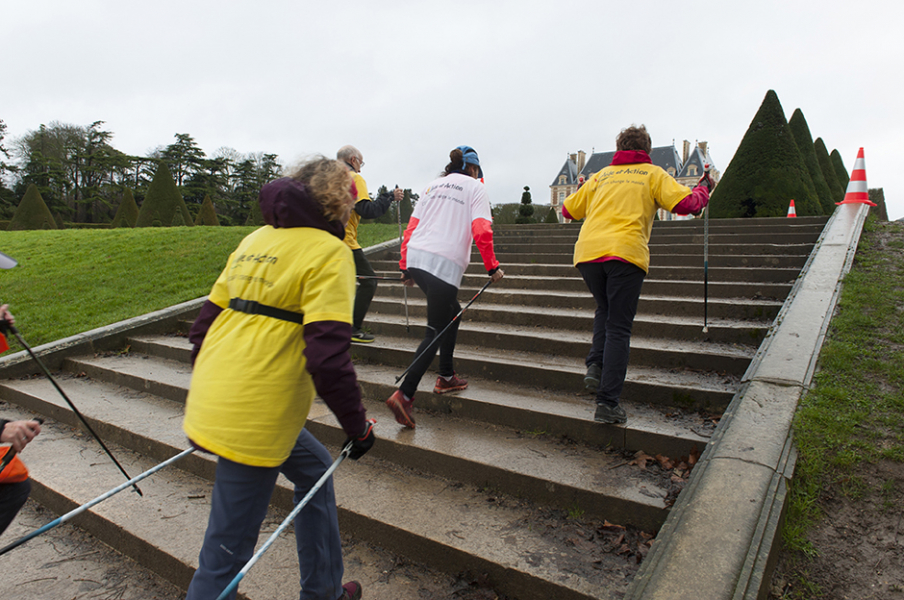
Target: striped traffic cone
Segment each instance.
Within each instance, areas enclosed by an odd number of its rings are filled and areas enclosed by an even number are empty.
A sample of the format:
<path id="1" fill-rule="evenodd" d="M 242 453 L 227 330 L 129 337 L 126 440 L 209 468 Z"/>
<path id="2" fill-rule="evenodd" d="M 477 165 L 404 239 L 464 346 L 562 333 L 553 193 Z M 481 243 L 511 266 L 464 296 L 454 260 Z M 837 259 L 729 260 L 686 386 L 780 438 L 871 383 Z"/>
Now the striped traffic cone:
<path id="1" fill-rule="evenodd" d="M 791 199 L 787 215 L 789 218 L 798 216 L 796 214 L 796 213 L 794 201 L 795 200 Z"/>
<path id="2" fill-rule="evenodd" d="M 869 200 L 865 166 L 864 151 L 862 147 L 859 150 L 843 201 L 835 204 L 864 203 L 873 206 L 878 206 Z"/>

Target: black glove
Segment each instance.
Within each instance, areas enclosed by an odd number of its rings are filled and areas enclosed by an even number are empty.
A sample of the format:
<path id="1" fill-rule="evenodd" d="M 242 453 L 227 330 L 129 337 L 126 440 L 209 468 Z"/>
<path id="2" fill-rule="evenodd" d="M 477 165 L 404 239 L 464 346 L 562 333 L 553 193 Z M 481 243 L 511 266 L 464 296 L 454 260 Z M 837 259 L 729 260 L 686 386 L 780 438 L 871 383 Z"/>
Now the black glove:
<path id="1" fill-rule="evenodd" d="M 407 270 L 403 270 L 401 271 L 402 275 L 402 280 L 403 282 L 408 281 L 412 279 L 411 275 L 409 274 Z"/>
<path id="2" fill-rule="evenodd" d="M 348 457 L 353 460 L 357 460 L 370 450 L 375 441 L 374 426 L 376 421 L 372 419 L 365 420 L 365 430 L 357 437 L 349 437 L 344 446 L 343 451 L 349 448 Z"/>
<path id="3" fill-rule="evenodd" d="M 705 170 L 703 177 L 699 180 L 697 185 L 704 186 L 711 192 L 714 188 L 715 184 L 709 172 Z"/>

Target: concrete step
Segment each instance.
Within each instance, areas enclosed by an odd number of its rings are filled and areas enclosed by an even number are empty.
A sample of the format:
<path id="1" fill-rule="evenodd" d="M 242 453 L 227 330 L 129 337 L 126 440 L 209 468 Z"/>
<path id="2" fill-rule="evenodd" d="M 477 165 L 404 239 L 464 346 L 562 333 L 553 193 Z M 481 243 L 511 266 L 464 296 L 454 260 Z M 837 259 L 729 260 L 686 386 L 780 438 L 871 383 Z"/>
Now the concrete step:
<path id="1" fill-rule="evenodd" d="M 710 278 L 707 289 L 709 298 L 726 298 L 773 299 L 782 302 L 792 287 L 792 282 L 777 283 L 765 282 L 721 282 Z M 575 270 L 575 276 L 556 277 L 526 276 L 506 272 L 505 278 L 493 289 L 542 290 L 569 292 L 579 292 L 589 296 L 586 285 Z M 690 281 L 645 278 L 641 295 L 667 296 L 698 298 L 702 304 L 704 289 L 703 272 L 700 268 L 699 277 Z M 462 282 L 462 298 L 466 289 L 476 291 L 486 283 L 487 277 L 484 272 L 474 270 L 464 274 Z M 399 270 L 389 270 L 376 268 L 378 274 L 396 278 Z M 401 286 L 397 281 L 378 281 L 378 291 L 384 287 Z M 420 292 L 416 288 L 409 288 L 409 294 Z"/>
<path id="2" fill-rule="evenodd" d="M 497 589 L 518 598 L 609 598 L 588 580 L 573 578 L 563 582 L 555 556 L 568 549 L 517 523 L 531 523 L 531 504 L 487 503 L 485 488 L 498 495 L 510 489 L 519 498 L 541 497 L 560 509 L 573 509 L 617 523 L 630 522 L 645 530 L 655 530 L 664 518 L 666 490 L 637 470 L 616 471 L 627 462 L 619 456 L 561 441 L 550 436 L 453 418 L 440 413 L 418 412 L 418 430 L 400 429 L 382 404 L 368 407 L 378 419 L 378 442 L 369 460 L 342 466 L 335 477 L 344 531 L 420 560 L 449 566 L 453 570 L 478 566 L 501 582 Z M 127 491 L 100 505 L 80 522 L 99 538 L 184 588 L 188 583 L 205 525 L 214 460 L 198 453 L 141 484 L 144 498 Z M 180 380 L 182 375 L 169 361 L 126 354 L 72 360 L 68 367 L 85 367 L 92 375 L 60 376 L 60 383 L 131 474 L 140 472 L 186 447 L 181 431 L 181 405 L 149 394 L 94 379 L 94 368 L 133 373 L 145 370 L 145 381 Z M 122 477 L 87 437 L 68 430 L 75 423 L 53 387 L 43 378 L 5 382 L 2 393 L 23 408 L 23 414 L 61 415 L 62 422 L 48 421 L 43 434 L 29 450 L 29 463 L 38 475 L 36 499 L 62 513 L 121 483 Z M 288 534 L 267 554 L 268 568 L 250 572 L 241 589 L 249 597 L 289 597 L 278 592 L 280 580 L 265 572 L 294 571 L 294 544 Z M 341 443 L 345 437 L 324 405 L 317 404 L 308 427 L 327 443 Z M 291 509 L 291 492 L 283 480 L 272 502 L 283 513 Z M 379 580 L 379 574 L 364 568 L 363 582 Z M 527 557 L 537 553 L 554 558 L 534 564 Z M 453 474 L 460 483 L 452 486 L 436 473 Z M 265 531 L 275 525 L 281 516 L 269 518 Z M 79 457 L 77 461 L 60 461 L 60 456 Z M 165 519 L 168 526 L 161 533 L 160 520 Z"/>
<path id="3" fill-rule="evenodd" d="M 715 282 L 793 282 L 801 268 L 785 268 L 768 266 L 760 267 L 743 267 L 731 268 L 710 266 L 708 270 L 709 280 Z M 576 269 L 572 266 L 565 264 L 508 263 L 502 265 L 506 275 L 545 277 L 574 277 Z M 702 280 L 704 271 L 702 264 L 695 266 L 681 266 L 659 267 L 652 265 L 647 276 L 652 279 L 692 281 Z M 382 272 L 389 272 L 398 266 L 394 261 L 371 261 L 373 268 Z M 467 272 L 481 274 L 485 273 L 484 264 L 471 262 Z"/>
<path id="4" fill-rule="evenodd" d="M 802 269 L 807 259 L 807 254 L 786 255 L 740 254 L 715 254 L 710 250 L 708 261 L 709 267 L 752 267 L 756 268 L 765 267 L 793 268 Z M 703 250 L 695 253 L 685 249 L 683 254 L 660 253 L 652 256 L 651 260 L 658 266 L 703 267 Z M 573 265 L 573 251 L 553 253 L 533 253 L 529 255 L 529 263 L 534 264 L 558 264 Z M 497 259 L 504 265 L 525 260 L 523 254 L 503 252 L 496 252 Z M 478 252 L 472 252 L 470 259 L 471 263 L 482 264 L 482 258 Z"/>
<path id="5" fill-rule="evenodd" d="M 584 310 L 596 310 L 595 301 L 588 291 L 534 290 L 503 285 L 488 287 L 480 297 L 479 303 L 486 304 L 532 307 L 542 310 L 549 308 Z M 774 300 L 739 298 L 721 298 L 715 297 L 708 300 L 707 313 L 712 318 L 772 321 L 781 307 L 781 302 Z M 640 314 L 677 316 L 703 314 L 703 302 L 701 298 L 642 295 L 637 309 Z M 376 293 L 387 300 L 404 301 L 405 291 L 401 285 L 393 283 L 379 285 Z M 459 295 L 461 299 L 470 299 L 480 288 L 462 284 Z M 424 298 L 423 293 L 418 287 L 407 289 L 408 298 Z"/>
<path id="6" fill-rule="evenodd" d="M 749 346 L 758 346 L 768 331 L 771 321 L 721 318 L 713 317 L 708 319 L 708 332 L 703 332 L 703 311 L 701 302 L 699 313 L 682 316 L 638 314 L 634 322 L 633 336 Z M 590 340 L 594 311 L 587 309 L 538 308 L 513 305 L 481 304 L 479 298 L 467 311 L 463 317 L 463 323 L 501 324 L 520 329 L 543 327 L 553 330 L 567 330 L 583 332 Z M 365 325 L 373 321 L 380 315 L 405 319 L 405 303 L 399 299 L 376 296 L 373 300 Z M 409 296 L 408 305 L 409 320 L 417 318 L 424 322 L 426 318 L 426 304 L 424 299 Z M 463 298 L 460 303 L 463 307 L 468 303 Z"/>

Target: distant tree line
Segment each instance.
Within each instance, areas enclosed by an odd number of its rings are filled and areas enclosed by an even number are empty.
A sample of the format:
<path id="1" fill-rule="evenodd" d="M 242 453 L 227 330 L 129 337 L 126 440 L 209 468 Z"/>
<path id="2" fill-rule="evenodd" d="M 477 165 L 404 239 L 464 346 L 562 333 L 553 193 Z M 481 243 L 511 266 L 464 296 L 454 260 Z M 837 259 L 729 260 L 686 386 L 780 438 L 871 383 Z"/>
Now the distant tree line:
<path id="1" fill-rule="evenodd" d="M 103 120 L 87 126 L 80 126 L 51 122 L 13 141 L 6 140 L 7 125 L 0 119 L 0 219 L 10 219 L 30 184 L 34 184 L 55 219 L 81 223 L 111 223 L 121 203 L 131 195 L 131 202 L 141 206 L 160 164 L 166 165 L 189 211 L 190 220 L 214 221 L 207 208 L 201 215 L 206 198 L 215 208 L 215 218 L 222 225 L 240 225 L 248 223 L 261 185 L 279 176 L 282 167 L 276 155 L 261 152 L 244 154 L 224 146 L 208 157 L 189 134 L 177 133 L 172 144 L 154 149 L 146 156 L 132 156 L 117 150 L 112 144 L 113 133 L 103 129 Z"/>

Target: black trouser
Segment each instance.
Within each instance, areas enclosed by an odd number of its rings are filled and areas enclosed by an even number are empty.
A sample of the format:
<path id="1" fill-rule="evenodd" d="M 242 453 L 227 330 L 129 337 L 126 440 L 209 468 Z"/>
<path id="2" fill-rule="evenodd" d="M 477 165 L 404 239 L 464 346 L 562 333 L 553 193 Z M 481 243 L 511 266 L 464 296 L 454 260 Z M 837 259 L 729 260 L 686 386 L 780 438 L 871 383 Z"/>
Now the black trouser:
<path id="1" fill-rule="evenodd" d="M 635 265 L 615 260 L 602 262 L 580 263 L 577 267 L 597 303 L 594 321 L 592 346 L 585 365 L 598 364 L 603 368 L 597 393 L 597 403 L 617 406 L 624 385 L 629 357 L 631 333 L 642 286 L 646 273 Z"/>
<path id="2" fill-rule="evenodd" d="M 377 279 L 358 279 L 353 314 L 353 329 L 357 331 L 362 328 L 363 322 L 375 293 L 377 286 Z M 375 273 L 365 255 L 363 249 L 359 249 L 352 250 L 354 258 L 357 276 L 374 277 Z"/>
<path id="3" fill-rule="evenodd" d="M 454 374 L 453 363 L 453 356 L 459 325 L 462 319 L 457 319 L 453 325 L 445 332 L 440 340 L 434 343 L 435 336 L 445 329 L 456 315 L 462 310 L 457 298 L 458 288 L 441 280 L 428 272 L 417 268 L 409 268 L 408 272 L 415 282 L 426 295 L 427 301 L 427 325 L 425 335 L 415 354 L 417 360 L 413 363 L 400 388 L 407 397 L 413 398 L 421 379 L 426 372 L 439 349 L 440 354 L 439 375 L 450 376 Z"/>
<path id="4" fill-rule="evenodd" d="M 29 495 L 31 488 L 30 478 L 25 481 L 5 484 L 0 484 L 0 535 L 4 532 L 26 501 Z"/>

